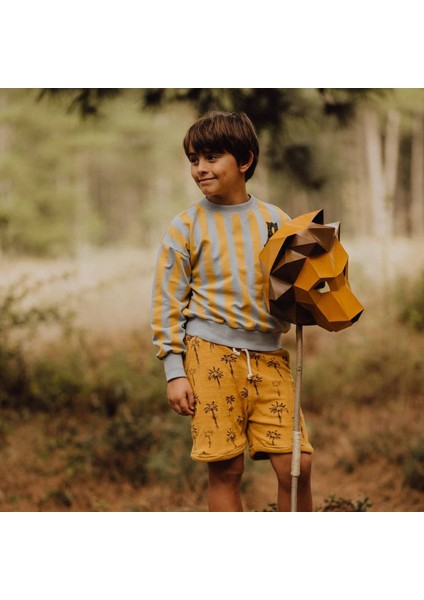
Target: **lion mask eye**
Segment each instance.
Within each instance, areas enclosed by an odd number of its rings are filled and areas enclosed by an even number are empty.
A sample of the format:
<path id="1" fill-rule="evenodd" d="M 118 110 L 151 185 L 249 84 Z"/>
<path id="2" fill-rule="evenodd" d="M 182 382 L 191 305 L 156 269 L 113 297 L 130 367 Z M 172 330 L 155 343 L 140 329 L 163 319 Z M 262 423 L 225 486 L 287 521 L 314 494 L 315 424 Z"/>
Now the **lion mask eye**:
<path id="1" fill-rule="evenodd" d="M 331 291 L 329 286 L 328 281 L 320 281 L 319 283 L 315 285 L 313 289 L 316 291 L 317 291 L 322 294 L 327 292 Z"/>

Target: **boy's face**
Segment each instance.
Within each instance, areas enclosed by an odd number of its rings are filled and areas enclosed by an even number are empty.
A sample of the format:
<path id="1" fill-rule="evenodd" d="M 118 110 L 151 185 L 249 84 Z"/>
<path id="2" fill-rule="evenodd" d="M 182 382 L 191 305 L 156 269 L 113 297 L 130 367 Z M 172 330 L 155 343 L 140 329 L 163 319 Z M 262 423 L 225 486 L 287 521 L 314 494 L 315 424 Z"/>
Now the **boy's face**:
<path id="1" fill-rule="evenodd" d="M 198 154 L 190 146 L 188 156 L 191 166 L 191 174 L 194 180 L 202 192 L 206 196 L 211 200 L 222 203 L 234 203 L 246 200 L 246 190 L 245 173 L 250 165 L 239 165 L 235 157 L 231 154 L 225 151 L 220 153 L 205 151 Z"/>

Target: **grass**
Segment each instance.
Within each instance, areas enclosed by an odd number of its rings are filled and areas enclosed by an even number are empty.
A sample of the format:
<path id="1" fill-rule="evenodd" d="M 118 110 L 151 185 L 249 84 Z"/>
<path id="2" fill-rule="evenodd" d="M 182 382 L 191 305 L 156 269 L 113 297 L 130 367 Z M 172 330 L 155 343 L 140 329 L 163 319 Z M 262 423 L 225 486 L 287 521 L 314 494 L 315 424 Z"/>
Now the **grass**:
<path id="1" fill-rule="evenodd" d="M 411 488 L 424 492 L 424 438 L 421 438 L 412 446 L 408 454 L 404 459 L 403 464 L 405 483 Z"/>
<path id="2" fill-rule="evenodd" d="M 367 497 L 361 499 L 355 500 L 347 499 L 342 497 L 338 497 L 334 494 L 326 498 L 323 505 L 318 507 L 316 510 L 318 512 L 366 512 L 373 506 Z"/>

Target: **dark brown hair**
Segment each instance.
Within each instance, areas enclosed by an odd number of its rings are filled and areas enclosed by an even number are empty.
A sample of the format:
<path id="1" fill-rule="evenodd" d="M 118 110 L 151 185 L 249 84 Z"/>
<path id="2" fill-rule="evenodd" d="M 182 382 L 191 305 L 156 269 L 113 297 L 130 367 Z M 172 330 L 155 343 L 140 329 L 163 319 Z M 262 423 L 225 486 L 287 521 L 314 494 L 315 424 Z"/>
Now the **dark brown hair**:
<path id="1" fill-rule="evenodd" d="M 249 160 L 252 152 L 254 159 L 245 176 L 246 181 L 253 176 L 259 157 L 259 147 L 258 138 L 251 120 L 245 113 L 213 111 L 202 116 L 191 126 L 186 135 L 183 143 L 185 152 L 188 157 L 190 145 L 197 154 L 208 152 L 228 152 L 236 158 L 238 165 L 246 164 Z"/>

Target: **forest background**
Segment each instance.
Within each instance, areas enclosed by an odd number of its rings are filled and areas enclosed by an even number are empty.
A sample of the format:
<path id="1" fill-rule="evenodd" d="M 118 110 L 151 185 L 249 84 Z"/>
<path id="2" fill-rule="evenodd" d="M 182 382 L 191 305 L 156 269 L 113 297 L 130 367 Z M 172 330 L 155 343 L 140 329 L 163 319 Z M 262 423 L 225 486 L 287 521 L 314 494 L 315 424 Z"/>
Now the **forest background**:
<path id="1" fill-rule="evenodd" d="M 116 90 L 64 90 L 2 89 L 0 98 L 0 510 L 84 510 L 205 511 L 205 476 L 203 468 L 190 460 L 189 422 L 168 410 L 161 363 L 154 357 L 149 326 L 150 286 L 157 247 L 172 216 L 200 198 L 181 147 L 182 137 L 196 115 L 212 108 L 246 110 L 258 128 L 263 154 L 248 191 L 281 207 L 292 216 L 323 207 L 327 222 L 342 221 L 342 241 L 350 256 L 350 282 L 367 310 L 353 328 L 333 335 L 313 327 L 306 329 L 303 404 L 315 450 L 314 475 L 316 510 L 422 511 L 424 504 L 424 438 L 422 433 L 424 296 L 424 89 L 151 89 Z M 272 510 L 275 493 L 267 463 L 248 464 L 243 493 L 247 511 Z M 286 342 L 294 357 L 293 331 Z"/>

